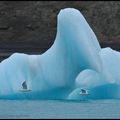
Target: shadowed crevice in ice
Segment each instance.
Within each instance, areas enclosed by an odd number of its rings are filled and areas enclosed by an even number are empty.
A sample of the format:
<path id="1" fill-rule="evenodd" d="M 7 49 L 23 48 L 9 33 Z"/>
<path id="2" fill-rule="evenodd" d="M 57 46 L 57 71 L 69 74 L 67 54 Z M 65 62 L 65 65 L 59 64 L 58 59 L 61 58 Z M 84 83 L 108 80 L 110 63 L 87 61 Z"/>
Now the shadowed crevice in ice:
<path id="1" fill-rule="evenodd" d="M 118 92 L 119 92 L 120 77 L 119 72 L 120 65 L 118 65 L 120 60 L 120 53 L 108 48 L 101 49 L 98 41 L 94 33 L 85 19 L 82 14 L 78 10 L 71 8 L 67 8 L 60 11 L 58 15 L 57 22 L 57 32 L 56 36 L 55 41 L 51 48 L 47 50 L 44 54 L 40 55 L 29 55 L 25 54 L 15 53 L 7 59 L 1 62 L 0 65 L 0 99 L 65 99 L 78 100 L 82 98 L 92 99 L 103 98 L 119 98 Z M 89 90 L 90 92 L 89 96 L 81 96 L 79 93 L 82 88 Z M 22 83 L 25 81 L 27 85 L 28 91 L 26 90 L 22 91 Z M 104 97 L 107 90 L 111 94 L 105 97 Z M 107 87 L 110 85 L 112 87 Z"/>

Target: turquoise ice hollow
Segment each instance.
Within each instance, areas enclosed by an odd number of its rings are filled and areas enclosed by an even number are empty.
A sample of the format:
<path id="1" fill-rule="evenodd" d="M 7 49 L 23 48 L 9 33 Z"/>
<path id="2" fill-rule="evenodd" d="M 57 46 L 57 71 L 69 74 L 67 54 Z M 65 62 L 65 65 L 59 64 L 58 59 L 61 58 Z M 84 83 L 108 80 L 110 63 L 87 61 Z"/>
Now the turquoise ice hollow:
<path id="1" fill-rule="evenodd" d="M 67 8 L 61 10 L 58 15 L 57 20 L 57 32 L 55 40 L 53 46 L 44 53 L 40 55 L 30 55 L 19 53 L 14 53 L 8 58 L 4 60 L 0 63 L 0 99 L 53 99 L 74 100 L 80 100 L 84 98 L 87 99 L 115 99 L 120 98 L 120 53 L 108 47 L 106 48 L 101 48 L 98 41 L 96 36 L 83 16 L 79 11 L 73 8 Z M 31 91 L 23 91 L 21 90 L 23 82 Z M 82 88 L 88 91 L 89 95 L 81 95 L 80 92 Z"/>

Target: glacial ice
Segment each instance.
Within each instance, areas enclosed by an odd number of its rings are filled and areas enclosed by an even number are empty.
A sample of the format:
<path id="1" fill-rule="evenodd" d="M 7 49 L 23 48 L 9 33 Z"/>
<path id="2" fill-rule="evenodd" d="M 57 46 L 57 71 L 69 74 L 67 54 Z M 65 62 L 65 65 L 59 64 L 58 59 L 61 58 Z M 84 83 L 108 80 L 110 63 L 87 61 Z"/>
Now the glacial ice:
<path id="1" fill-rule="evenodd" d="M 58 15 L 57 20 L 57 32 L 55 40 L 53 46 L 44 53 L 40 55 L 30 55 L 19 53 L 14 53 L 8 58 L 4 60 L 0 63 L 0 99 L 54 99 L 75 100 L 80 100 L 84 98 L 87 99 L 107 99 L 120 98 L 120 76 L 119 72 L 120 68 L 120 53 L 108 47 L 106 48 L 101 48 L 95 34 L 81 13 L 77 10 L 73 8 L 67 8 L 61 10 Z M 21 86 L 24 81 L 26 81 L 31 91 L 27 92 L 20 92 Z M 89 94 L 85 96 L 79 95 L 81 88 L 88 90 Z"/>

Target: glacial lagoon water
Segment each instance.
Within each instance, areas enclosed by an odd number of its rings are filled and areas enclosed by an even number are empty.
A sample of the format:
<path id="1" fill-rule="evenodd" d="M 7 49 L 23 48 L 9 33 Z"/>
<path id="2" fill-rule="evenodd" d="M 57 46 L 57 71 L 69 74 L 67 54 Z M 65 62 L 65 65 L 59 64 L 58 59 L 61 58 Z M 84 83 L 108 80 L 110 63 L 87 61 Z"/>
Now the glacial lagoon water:
<path id="1" fill-rule="evenodd" d="M 79 101 L 70 101 L 52 100 L 0 100 L 0 118 L 30 118 L 52 118 L 91 118 L 120 118 L 120 100 L 111 99 L 107 99 L 105 100 L 97 100 Z"/>
<path id="2" fill-rule="evenodd" d="M 55 41 L 51 48 L 41 55 L 29 55 L 25 54 L 15 53 L 5 60 L 0 63 L 0 84 L 0 118 L 120 118 L 120 100 L 117 98 L 120 98 L 120 73 L 119 75 L 120 67 L 120 52 L 113 50 L 109 47 L 105 48 L 101 48 L 97 39 L 94 33 L 87 22 L 79 11 L 72 8 L 61 10 L 58 16 L 57 33 Z M 21 84 L 26 80 L 32 90 L 31 92 L 21 92 Z M 81 87 L 90 91 L 89 96 L 82 97 L 80 94 Z"/>

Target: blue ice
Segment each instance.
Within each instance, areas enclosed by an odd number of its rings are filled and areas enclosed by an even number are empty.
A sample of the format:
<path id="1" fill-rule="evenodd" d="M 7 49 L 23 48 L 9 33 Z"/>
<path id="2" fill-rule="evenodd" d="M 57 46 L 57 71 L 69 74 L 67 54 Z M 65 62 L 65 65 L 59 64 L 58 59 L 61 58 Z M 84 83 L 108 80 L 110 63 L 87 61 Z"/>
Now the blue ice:
<path id="1" fill-rule="evenodd" d="M 80 100 L 84 98 L 89 99 L 109 99 L 120 98 L 120 72 L 119 74 L 120 68 L 120 53 L 108 47 L 106 48 L 101 48 L 96 36 L 91 28 L 81 13 L 77 10 L 73 8 L 65 8 L 67 9 L 62 9 L 59 13 L 57 17 L 57 32 L 55 40 L 53 46 L 44 53 L 40 55 L 30 55 L 19 53 L 14 53 L 8 58 L 4 60 L 0 63 L 0 99 L 55 99 L 76 100 Z M 25 80 L 31 91 L 25 92 L 21 91 L 21 85 Z M 89 95 L 81 95 L 80 93 L 81 89 L 88 90 Z"/>

